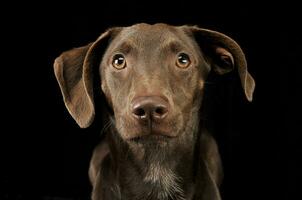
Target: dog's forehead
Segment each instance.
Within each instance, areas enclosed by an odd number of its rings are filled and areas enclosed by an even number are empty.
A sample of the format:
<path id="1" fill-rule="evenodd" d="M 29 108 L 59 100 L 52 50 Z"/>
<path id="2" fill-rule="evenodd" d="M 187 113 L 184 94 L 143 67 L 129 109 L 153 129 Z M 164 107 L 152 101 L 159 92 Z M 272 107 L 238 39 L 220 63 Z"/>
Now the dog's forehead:
<path id="1" fill-rule="evenodd" d="M 156 24 L 152 25 L 148 24 L 137 24 L 132 26 L 123 28 L 122 30 L 117 37 L 117 41 L 127 41 L 137 46 L 144 46 L 144 47 L 148 46 L 157 45 L 171 41 L 176 41 L 183 42 L 184 38 L 188 37 L 181 28 L 182 27 L 173 26 L 165 24 Z"/>
<path id="2" fill-rule="evenodd" d="M 187 49 L 191 49 L 197 53 L 199 52 L 198 47 L 194 39 L 186 30 L 183 26 L 174 26 L 161 23 L 156 24 L 152 25 L 143 23 L 141 24 L 135 24 L 135 25 L 118 29 L 118 33 L 114 35 L 107 50 L 108 55 L 109 53 L 116 50 L 127 49 L 124 51 L 128 51 L 128 49 L 135 49 L 145 54 L 165 50 L 165 47 L 180 46 L 184 47 Z"/>
<path id="3" fill-rule="evenodd" d="M 147 40 L 158 39 L 160 40 L 165 39 L 169 37 L 175 37 L 179 31 L 177 27 L 172 26 L 165 24 L 156 24 L 152 25 L 146 24 L 137 24 L 132 26 L 124 28 L 124 29 L 122 32 L 122 34 L 128 35 L 130 37 L 137 38 L 135 39 L 140 39 L 140 38 L 145 41 Z"/>

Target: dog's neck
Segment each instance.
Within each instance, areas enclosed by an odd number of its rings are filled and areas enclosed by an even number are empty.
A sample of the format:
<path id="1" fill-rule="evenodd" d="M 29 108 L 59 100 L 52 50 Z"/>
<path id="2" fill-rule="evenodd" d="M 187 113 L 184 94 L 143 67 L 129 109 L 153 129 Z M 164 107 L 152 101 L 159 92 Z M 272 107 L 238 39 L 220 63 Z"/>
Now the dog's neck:
<path id="1" fill-rule="evenodd" d="M 166 200 L 173 199 L 187 199 L 192 193 L 194 174 L 194 161 L 195 153 L 194 134 L 191 133 L 192 137 L 185 136 L 173 139 L 165 144 L 161 143 L 156 144 L 130 143 L 119 141 L 115 138 L 113 147 L 118 156 L 117 161 L 119 162 L 117 171 L 120 184 L 127 187 L 127 188 L 122 189 L 126 195 L 134 199 L 148 196 L 148 199 Z M 127 184 L 128 182 L 137 183 L 133 185 Z"/>

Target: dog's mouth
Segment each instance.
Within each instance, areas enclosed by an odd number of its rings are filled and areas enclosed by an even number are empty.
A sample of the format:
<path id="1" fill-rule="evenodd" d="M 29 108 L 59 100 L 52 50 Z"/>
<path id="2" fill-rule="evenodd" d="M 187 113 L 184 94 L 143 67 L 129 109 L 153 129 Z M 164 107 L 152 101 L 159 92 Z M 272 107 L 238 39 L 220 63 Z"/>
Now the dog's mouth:
<path id="1" fill-rule="evenodd" d="M 154 134 L 151 134 L 147 135 L 139 136 L 128 139 L 129 142 L 141 144 L 154 144 L 163 143 L 167 143 L 175 138 L 174 136 L 164 135 Z"/>
<path id="2" fill-rule="evenodd" d="M 119 128 L 117 129 L 121 131 L 120 133 L 123 139 L 124 140 L 128 142 L 139 143 L 152 143 L 169 142 L 175 138 L 179 136 L 179 131 L 177 127 L 172 122 L 168 121 L 160 123 L 152 122 L 148 124 L 137 123 L 137 121 L 132 121 L 127 118 L 120 118 L 118 125 Z"/>

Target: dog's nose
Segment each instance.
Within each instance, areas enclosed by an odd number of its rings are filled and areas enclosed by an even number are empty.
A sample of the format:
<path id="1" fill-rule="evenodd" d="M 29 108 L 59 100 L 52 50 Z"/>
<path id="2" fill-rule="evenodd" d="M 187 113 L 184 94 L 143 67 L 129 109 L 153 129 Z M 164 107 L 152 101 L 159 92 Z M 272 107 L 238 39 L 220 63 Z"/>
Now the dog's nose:
<path id="1" fill-rule="evenodd" d="M 167 115 L 169 110 L 168 107 L 168 101 L 161 97 L 157 96 L 148 96 L 146 97 L 138 97 L 133 100 L 132 107 L 132 113 L 135 118 L 141 120 L 159 120 L 164 119 Z"/>

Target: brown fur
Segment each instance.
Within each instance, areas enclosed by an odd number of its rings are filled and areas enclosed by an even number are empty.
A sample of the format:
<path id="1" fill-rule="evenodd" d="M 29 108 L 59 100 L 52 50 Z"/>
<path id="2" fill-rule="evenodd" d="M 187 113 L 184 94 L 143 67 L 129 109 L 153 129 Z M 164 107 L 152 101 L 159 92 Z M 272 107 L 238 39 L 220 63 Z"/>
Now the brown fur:
<path id="1" fill-rule="evenodd" d="M 175 27 L 164 24 L 138 24 L 130 27 L 110 29 L 104 33 L 94 42 L 84 47 L 73 49 L 64 53 L 56 59 L 54 66 L 56 76 L 61 89 L 66 107 L 79 126 L 84 128 L 89 126 L 94 118 L 93 69 L 99 66 L 99 74 L 94 74 L 102 79 L 99 84 L 111 111 L 107 113 L 107 127 L 105 131 L 106 136 L 95 149 L 90 163 L 89 176 L 93 187 L 92 200 L 117 199 L 157 199 L 162 200 L 177 199 L 181 200 L 185 199 L 220 200 L 219 187 L 222 180 L 222 166 L 217 145 L 214 138 L 204 129 L 200 116 L 200 109 L 202 101 L 204 84 L 211 69 L 218 74 L 224 74 L 236 68 L 238 72 L 247 99 L 251 101 L 255 85 L 254 80 L 248 72 L 245 57 L 240 47 L 235 41 L 221 33 L 196 27 L 186 26 Z M 147 106 L 153 106 L 157 105 L 164 106 L 165 115 L 159 113 L 161 118 L 154 118 L 153 113 L 147 113 L 147 119 L 138 118 L 134 111 L 135 106 Z M 187 68 L 180 68 L 175 65 L 178 54 L 183 52 L 189 54 L 190 64 Z M 112 59 L 117 53 L 124 55 L 126 62 L 126 67 L 122 69 L 117 69 L 112 66 Z M 105 44 L 106 51 L 101 51 Z"/>

